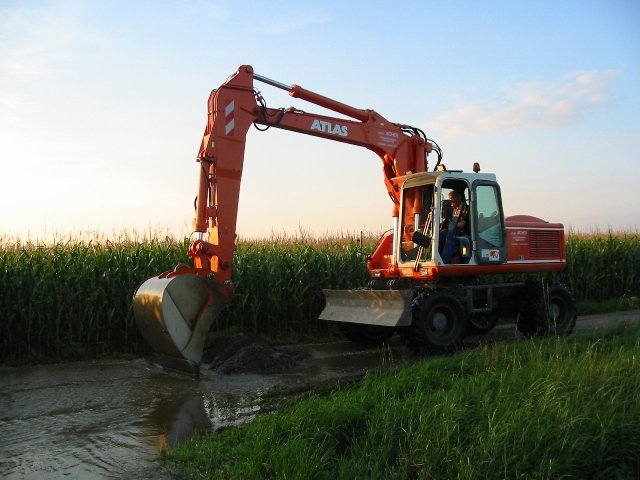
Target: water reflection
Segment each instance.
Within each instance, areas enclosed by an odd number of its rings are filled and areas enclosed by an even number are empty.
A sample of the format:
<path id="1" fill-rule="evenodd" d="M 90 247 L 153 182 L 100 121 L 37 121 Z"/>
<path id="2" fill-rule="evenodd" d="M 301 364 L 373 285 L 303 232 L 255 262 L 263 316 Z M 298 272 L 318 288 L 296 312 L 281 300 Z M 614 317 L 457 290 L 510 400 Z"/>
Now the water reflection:
<path id="1" fill-rule="evenodd" d="M 157 402 L 155 407 L 145 416 L 144 421 L 150 435 L 155 437 L 154 445 L 157 452 L 173 446 L 177 443 L 183 441 L 194 431 L 201 431 L 210 429 L 211 425 L 205 411 L 203 397 L 199 395 L 184 395 L 165 397 L 161 401 Z"/>
<path id="2" fill-rule="evenodd" d="M 157 452 L 182 441 L 195 431 L 212 429 L 236 423 L 259 410 L 252 392 L 268 387 L 272 382 L 263 377 L 243 376 L 217 376 L 199 381 L 183 376 L 163 373 L 151 367 L 143 360 L 94 362 L 0 369 L 0 478 L 74 478 L 93 479 L 116 478 L 164 478 L 157 463 Z"/>

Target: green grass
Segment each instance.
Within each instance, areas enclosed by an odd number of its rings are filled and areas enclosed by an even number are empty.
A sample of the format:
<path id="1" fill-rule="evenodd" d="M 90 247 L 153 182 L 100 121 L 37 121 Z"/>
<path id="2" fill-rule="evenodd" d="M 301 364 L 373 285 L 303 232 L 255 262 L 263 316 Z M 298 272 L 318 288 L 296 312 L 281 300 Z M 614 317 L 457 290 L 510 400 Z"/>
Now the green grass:
<path id="1" fill-rule="evenodd" d="M 335 391 L 328 396 L 312 395 L 282 403 L 278 413 L 261 416 L 246 425 L 198 436 L 161 455 L 164 463 L 177 478 L 386 479 L 534 479 L 627 479 L 640 478 L 640 329 L 623 327 L 599 339 L 575 337 L 505 343 L 426 361 L 389 375 L 370 375 L 357 387 Z"/>
<path id="2" fill-rule="evenodd" d="M 191 263 L 186 254 L 188 242 L 151 233 L 143 235 L 123 231 L 114 239 L 88 235 L 56 239 L 47 245 L 0 237 L 0 361 L 54 361 L 117 354 L 136 355 L 148 354 L 148 348 L 135 326 L 130 300 L 136 288 L 147 278 L 172 269 L 179 263 Z M 223 311 L 213 331 L 233 329 L 272 339 L 288 340 L 331 335 L 332 326 L 317 319 L 323 307 L 322 288 L 349 288 L 363 286 L 367 283 L 366 257 L 377 244 L 377 236 L 332 235 L 317 239 L 303 233 L 293 237 L 282 236 L 256 240 L 242 239 L 238 242 L 233 278 L 236 288 L 230 305 Z M 620 310 L 637 307 L 640 294 L 640 232 L 596 232 L 588 235 L 570 233 L 567 240 L 568 270 L 554 279 L 569 285 L 579 302 L 579 313 L 598 313 L 602 303 L 613 300 L 608 309 Z"/>

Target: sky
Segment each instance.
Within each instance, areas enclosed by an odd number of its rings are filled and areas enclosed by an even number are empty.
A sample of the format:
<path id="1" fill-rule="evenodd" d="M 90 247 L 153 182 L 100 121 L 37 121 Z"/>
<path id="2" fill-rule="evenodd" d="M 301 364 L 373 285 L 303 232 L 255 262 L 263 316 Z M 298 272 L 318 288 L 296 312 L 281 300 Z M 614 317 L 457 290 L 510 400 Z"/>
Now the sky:
<path id="1" fill-rule="evenodd" d="M 637 0 L 479 1 L 250 1 L 58 1 L 0 0 L 0 236 L 35 240 L 92 232 L 118 237 L 123 232 L 157 232 L 180 236 L 190 235 L 198 168 L 195 159 L 206 121 L 206 104 L 209 92 L 224 82 L 240 65 L 251 64 L 257 73 L 285 84 L 295 84 L 353 106 L 375 110 L 389 120 L 419 127 L 443 149 L 446 167 L 468 171 L 479 161 L 483 172 L 495 173 L 501 186 L 505 215 L 526 214 L 565 224 L 569 231 L 639 230 L 640 222 L 640 4 Z M 271 128 L 265 133 L 251 128 L 247 137 L 237 228 L 240 237 L 258 238 L 279 235 L 381 232 L 391 227 L 391 203 L 385 190 L 380 159 L 366 149 Z M 294 106 L 308 112 L 327 113 L 268 85 L 256 84 L 271 108 Z"/>

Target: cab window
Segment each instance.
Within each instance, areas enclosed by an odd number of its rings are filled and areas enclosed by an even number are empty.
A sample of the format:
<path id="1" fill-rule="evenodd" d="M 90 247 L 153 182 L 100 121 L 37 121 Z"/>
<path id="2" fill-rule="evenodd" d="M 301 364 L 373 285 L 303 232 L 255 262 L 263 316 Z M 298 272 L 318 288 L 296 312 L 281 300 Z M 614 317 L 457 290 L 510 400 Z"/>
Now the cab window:
<path id="1" fill-rule="evenodd" d="M 433 185 L 425 185 L 405 189 L 403 196 L 401 235 L 401 245 L 400 254 L 402 262 L 415 261 L 419 254 L 420 258 L 419 261 L 426 261 L 431 259 L 432 253 L 432 248 L 428 248 L 420 247 L 412 241 L 413 234 L 416 230 L 425 235 L 432 238 L 433 220 L 432 214 L 433 196 Z"/>
<path id="2" fill-rule="evenodd" d="M 478 185 L 476 189 L 476 229 L 478 238 L 490 246 L 498 248 L 502 247 L 504 243 L 504 238 L 500 213 L 500 207 L 499 194 L 495 186 L 489 185 Z"/>

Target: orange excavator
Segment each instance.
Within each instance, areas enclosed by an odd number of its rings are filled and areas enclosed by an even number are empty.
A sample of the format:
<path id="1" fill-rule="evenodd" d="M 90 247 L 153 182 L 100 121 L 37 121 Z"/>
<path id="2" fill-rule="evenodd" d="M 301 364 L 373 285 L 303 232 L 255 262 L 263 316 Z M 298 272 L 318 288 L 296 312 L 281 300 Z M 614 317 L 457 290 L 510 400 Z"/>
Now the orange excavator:
<path id="1" fill-rule="evenodd" d="M 348 339 L 365 345 L 380 345 L 397 331 L 406 344 L 417 351 L 440 352 L 456 348 L 468 332 L 481 333 L 489 331 L 499 318 L 514 318 L 520 332 L 527 336 L 570 333 L 576 322 L 575 300 L 565 286 L 520 278 L 508 282 L 503 275 L 562 271 L 566 266 L 564 227 L 529 215 L 504 216 L 499 185 L 494 174 L 482 173 L 477 163 L 471 172 L 448 170 L 442 162 L 442 150 L 421 129 L 387 120 L 374 110 L 355 108 L 296 85 L 287 85 L 255 73 L 251 66 L 243 65 L 209 96 L 207 123 L 197 158 L 200 168 L 195 214 L 195 238 L 188 250 L 193 266 L 182 265 L 145 281 L 136 291 L 132 304 L 138 327 L 164 366 L 198 373 L 207 332 L 233 293 L 232 274 L 236 237 L 236 222 L 247 132 L 252 124 L 259 130 L 277 128 L 367 148 L 381 159 L 384 184 L 391 201 L 392 228 L 384 235 L 366 262 L 371 277 L 367 286 L 352 290 L 324 290 L 326 305 L 319 319 L 336 322 Z M 290 95 L 337 113 L 341 118 L 311 113 L 294 108 L 270 108 L 254 82 L 259 82 L 287 91 Z M 435 153 L 437 160 L 430 172 L 427 157 Z"/>

